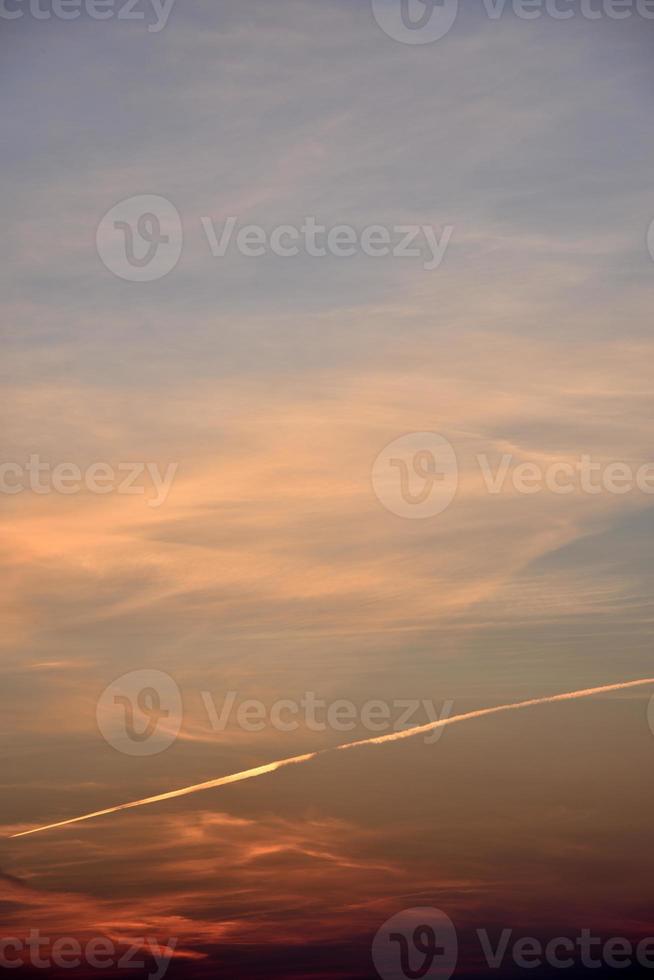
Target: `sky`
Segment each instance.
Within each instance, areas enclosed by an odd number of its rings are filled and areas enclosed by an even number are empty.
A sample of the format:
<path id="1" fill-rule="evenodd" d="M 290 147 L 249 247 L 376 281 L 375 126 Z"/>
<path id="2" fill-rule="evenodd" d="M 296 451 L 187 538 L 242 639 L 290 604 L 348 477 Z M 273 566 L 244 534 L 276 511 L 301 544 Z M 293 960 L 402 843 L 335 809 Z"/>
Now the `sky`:
<path id="1" fill-rule="evenodd" d="M 94 937 L 127 947 L 147 936 L 174 945 L 168 977 L 401 980 L 373 951 L 373 939 L 390 917 L 410 909 L 440 909 L 460 935 L 456 977 L 486 976 L 477 930 L 550 939 L 590 929 L 604 938 L 651 936 L 654 684 L 494 715 L 389 744 L 331 754 L 244 782 L 18 839 L 21 831 L 371 736 L 364 705 L 381 702 L 387 732 L 413 704 L 408 724 L 651 676 L 653 486 L 588 491 L 575 476 L 567 493 L 537 476 L 590 459 L 598 480 L 616 463 L 636 472 L 654 462 L 651 313 L 654 284 L 651 93 L 654 22 L 644 17 L 522 17 L 509 5 L 494 19 L 481 2 L 464 5 L 446 35 L 426 43 L 398 39 L 397 0 L 176 0 L 164 25 L 142 0 L 143 20 L 93 16 L 43 18 L 9 0 L 0 13 L 3 124 L 2 363 L 0 730 L 0 937 Z M 262 229 L 347 226 L 357 236 L 352 254 L 247 255 L 233 238 L 224 255 L 212 254 L 209 227 L 219 236 L 228 220 Z M 101 494 L 87 481 L 76 491 L 34 490 L 24 469 L 35 455 L 44 466 L 102 467 L 123 475 Z M 129 231 L 143 254 L 156 230 L 179 248 L 171 269 L 145 282 L 124 259 Z M 420 256 L 372 255 L 362 244 L 370 227 L 415 229 Z M 308 695 L 328 706 L 348 702 L 353 720 L 313 724 L 305 708 Z M 561 970 L 529 970 L 507 960 L 501 976 L 558 976 Z M 148 968 L 111 967 L 105 976 L 148 977 Z M 529 493 L 515 473 L 525 463 L 536 473 Z M 165 200 L 160 224 L 135 225 Z M 24 955 L 16 976 L 45 973 Z M 262 707 L 254 722 L 238 707 L 253 699 Z M 130 704 L 144 738 L 129 737 Z M 506 479 L 495 493 L 488 482 L 505 465 Z M 431 455 L 430 433 L 452 450 Z M 61 974 L 98 975 L 87 963 Z M 444 250 L 434 258 L 424 228 Z M 402 462 L 411 494 L 400 494 Z"/>

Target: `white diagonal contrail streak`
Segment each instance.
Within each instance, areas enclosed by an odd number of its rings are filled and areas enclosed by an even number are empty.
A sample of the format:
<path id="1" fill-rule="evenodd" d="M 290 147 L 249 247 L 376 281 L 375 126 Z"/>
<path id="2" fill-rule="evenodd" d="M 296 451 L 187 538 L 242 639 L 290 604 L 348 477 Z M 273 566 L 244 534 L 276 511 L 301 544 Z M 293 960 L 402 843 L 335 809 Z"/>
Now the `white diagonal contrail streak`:
<path id="1" fill-rule="evenodd" d="M 287 766 L 307 762 L 329 753 L 368 746 L 378 745 L 411 737 L 450 725 L 497 713 L 522 709 L 534 706 L 589 697 L 597 694 L 613 692 L 654 683 L 654 678 L 647 678 L 575 691 L 472 711 L 389 734 L 340 745 L 310 753 L 273 762 L 257 767 L 139 800 L 121 804 L 73 818 L 10 835 L 14 839 L 70 825 L 134 808 L 149 805 L 269 774 Z"/>

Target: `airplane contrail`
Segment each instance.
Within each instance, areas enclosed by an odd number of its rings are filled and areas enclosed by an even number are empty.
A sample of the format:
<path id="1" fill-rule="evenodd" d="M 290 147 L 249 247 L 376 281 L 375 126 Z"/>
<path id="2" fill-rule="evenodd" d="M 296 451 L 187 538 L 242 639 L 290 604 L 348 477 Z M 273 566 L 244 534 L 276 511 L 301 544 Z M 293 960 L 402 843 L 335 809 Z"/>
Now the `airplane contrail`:
<path id="1" fill-rule="evenodd" d="M 501 712 L 518 710 L 533 706 L 583 698 L 603 693 L 618 691 L 642 685 L 654 684 L 654 678 L 647 678 L 570 692 L 477 710 L 445 718 L 401 731 L 348 743 L 277 761 L 239 772 L 139 800 L 121 804 L 83 815 L 11 835 L 12 839 L 43 832 L 131 809 L 177 798 L 275 772 L 286 766 L 307 762 L 325 754 L 361 747 L 383 744 L 411 737 L 453 724 L 478 718 Z"/>

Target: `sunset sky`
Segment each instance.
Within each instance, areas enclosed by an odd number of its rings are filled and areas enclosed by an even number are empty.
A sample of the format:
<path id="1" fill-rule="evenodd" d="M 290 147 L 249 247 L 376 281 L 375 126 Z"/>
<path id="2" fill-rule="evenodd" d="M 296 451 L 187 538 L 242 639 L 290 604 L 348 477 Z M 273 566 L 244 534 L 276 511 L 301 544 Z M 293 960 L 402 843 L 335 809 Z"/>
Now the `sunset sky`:
<path id="1" fill-rule="evenodd" d="M 0 492 L 3 624 L 0 665 L 0 936 L 107 937 L 125 946 L 146 935 L 175 946 L 170 978 L 373 980 L 372 938 L 390 915 L 426 906 L 445 911 L 459 930 L 459 977 L 485 976 L 475 930 L 550 938 L 589 929 L 606 938 L 652 936 L 654 787 L 654 684 L 445 726 L 430 743 L 420 737 L 328 755 L 251 780 L 29 837 L 10 839 L 24 830 L 370 736 L 359 716 L 350 730 L 241 726 L 234 715 L 217 731 L 206 708 L 236 691 L 236 701 L 348 703 L 427 701 L 439 716 L 651 677 L 652 656 L 654 493 L 626 492 L 489 492 L 478 460 L 574 466 L 581 457 L 638 468 L 653 461 L 654 261 L 646 241 L 654 215 L 652 110 L 654 19 L 487 17 L 481 3 L 464 7 L 447 35 L 429 44 L 404 44 L 383 31 L 368 0 L 177 0 L 164 29 L 149 32 L 146 20 L 34 18 L 0 19 L 4 157 L 2 263 L 4 437 L 0 462 L 23 467 L 34 454 L 49 464 L 175 467 L 165 500 L 146 494 Z M 220 228 L 231 215 L 243 225 L 301 227 L 309 215 L 325 226 L 452 228 L 443 262 L 432 270 L 410 257 L 211 254 L 202 218 Z M 182 258 L 170 273 L 152 282 L 130 282 L 111 272 L 96 244 L 97 226 L 115 204 L 139 195 L 161 195 L 178 209 L 183 228 Z M 375 490 L 374 463 L 391 443 L 411 433 L 439 433 L 452 445 L 458 464 L 458 491 L 444 512 L 419 520 L 396 515 Z M 98 702 L 109 685 L 132 671 L 164 672 L 177 684 L 184 710 L 179 735 L 159 753 L 129 756 L 98 728 Z M 550 976 L 508 965 L 501 976 Z M 411 723 L 431 721 L 422 706 Z"/>

